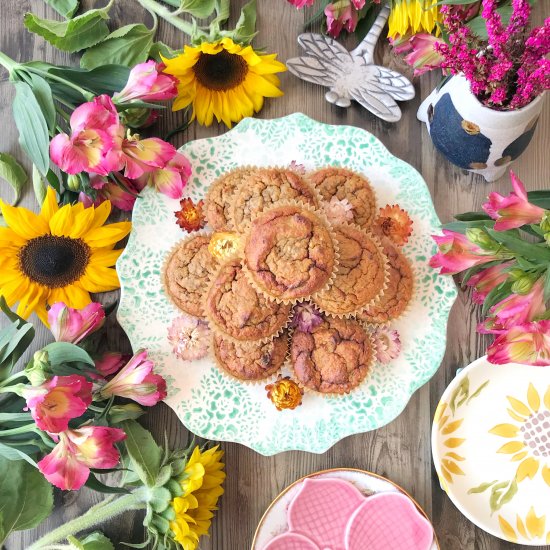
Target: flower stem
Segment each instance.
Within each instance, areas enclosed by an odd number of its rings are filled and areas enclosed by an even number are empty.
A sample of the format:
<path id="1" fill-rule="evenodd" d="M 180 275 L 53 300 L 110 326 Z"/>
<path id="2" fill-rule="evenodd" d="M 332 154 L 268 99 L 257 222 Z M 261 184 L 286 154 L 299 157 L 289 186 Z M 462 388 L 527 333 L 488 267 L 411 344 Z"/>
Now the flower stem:
<path id="1" fill-rule="evenodd" d="M 18 66 L 19 64 L 2 52 L 0 50 L 0 64 L 10 72 L 11 75 L 12 70 Z"/>
<path id="2" fill-rule="evenodd" d="M 132 493 L 118 498 L 114 500 L 110 497 L 94 506 L 81 516 L 70 521 L 53 530 L 42 537 L 26 549 L 29 550 L 42 550 L 45 546 L 49 546 L 66 539 L 68 536 L 77 534 L 111 518 L 119 515 L 129 510 L 136 510 L 145 508 L 146 505 L 144 493 L 138 489 Z"/>
<path id="3" fill-rule="evenodd" d="M 2 437 L 21 434 L 22 433 L 35 432 L 36 425 L 33 421 L 32 423 L 26 424 L 17 428 L 15 428 L 4 430 L 0 430 L 0 437 Z"/>
<path id="4" fill-rule="evenodd" d="M 151 12 L 156 14 L 167 22 L 191 37 L 193 26 L 188 22 L 181 19 L 166 7 L 160 4 L 155 0 L 138 0 L 139 3 L 146 9 Z"/>
<path id="5" fill-rule="evenodd" d="M 20 371 L 10 376 L 4 380 L 0 383 L 0 388 L 10 385 L 12 382 L 20 378 L 26 377 L 26 375 L 25 371 Z"/>
<path id="6" fill-rule="evenodd" d="M 47 71 L 44 71 L 35 67 L 27 67 L 27 71 L 28 70 L 37 74 L 43 77 L 47 80 L 49 79 L 54 81 L 59 82 L 77 91 L 88 101 L 92 101 L 95 97 L 94 94 L 75 84 L 71 81 L 53 74 Z"/>

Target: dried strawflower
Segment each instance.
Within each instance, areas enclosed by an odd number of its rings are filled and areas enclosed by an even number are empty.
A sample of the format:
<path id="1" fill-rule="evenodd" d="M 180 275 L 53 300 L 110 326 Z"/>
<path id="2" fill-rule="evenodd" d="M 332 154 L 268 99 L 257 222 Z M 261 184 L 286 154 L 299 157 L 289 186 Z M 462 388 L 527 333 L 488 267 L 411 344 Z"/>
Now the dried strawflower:
<path id="1" fill-rule="evenodd" d="M 303 332 L 311 333 L 313 329 L 323 322 L 322 313 L 311 303 L 307 302 L 296 305 L 295 307 L 292 325 Z"/>
<path id="2" fill-rule="evenodd" d="M 303 390 L 295 381 L 291 380 L 289 376 L 283 377 L 279 375 L 276 381 L 266 386 L 267 396 L 273 403 L 279 411 L 286 409 L 290 409 L 292 410 L 302 404 Z"/>
<path id="3" fill-rule="evenodd" d="M 379 363 L 386 364 L 398 357 L 401 351 L 401 343 L 398 331 L 384 327 L 377 327 L 371 334 L 373 340 L 376 358 Z"/>
<path id="4" fill-rule="evenodd" d="M 207 323 L 203 320 L 189 315 L 184 314 L 174 319 L 168 330 L 168 339 L 173 347 L 172 352 L 179 358 L 185 360 L 194 360 L 203 358 L 208 353 L 208 345 L 210 337 L 210 330 Z"/>
<path id="5" fill-rule="evenodd" d="M 176 222 L 183 230 L 191 232 L 200 230 L 206 223 L 206 219 L 203 210 L 204 201 L 200 200 L 196 205 L 191 198 L 185 198 L 180 200 L 180 210 L 174 213 L 176 218 Z"/>
<path id="6" fill-rule="evenodd" d="M 407 212 L 398 205 L 387 205 L 379 210 L 379 214 L 375 221 L 375 225 L 379 227 L 384 235 L 390 238 L 396 245 L 401 246 L 405 244 L 412 233 L 412 221 Z"/>
<path id="7" fill-rule="evenodd" d="M 339 199 L 335 196 L 333 196 L 330 201 L 324 204 L 324 211 L 329 221 L 334 224 L 340 224 L 352 221 L 353 219 L 353 207 L 347 199 Z"/>
<path id="8" fill-rule="evenodd" d="M 241 238 L 237 233 L 229 232 L 216 232 L 211 237 L 208 246 L 208 250 L 213 257 L 222 260 L 228 259 L 238 254 L 242 246 L 242 242 Z"/>

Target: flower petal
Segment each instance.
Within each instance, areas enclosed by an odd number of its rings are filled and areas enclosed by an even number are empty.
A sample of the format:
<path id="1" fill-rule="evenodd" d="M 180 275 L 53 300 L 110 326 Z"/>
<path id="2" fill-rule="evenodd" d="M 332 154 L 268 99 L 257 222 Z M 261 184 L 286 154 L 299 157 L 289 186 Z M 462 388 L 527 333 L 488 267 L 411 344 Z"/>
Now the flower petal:
<path id="1" fill-rule="evenodd" d="M 128 235 L 131 229 L 131 222 L 118 222 L 93 229 L 83 236 L 83 240 L 92 248 L 100 248 L 114 245 L 116 243 Z"/>
<path id="2" fill-rule="evenodd" d="M 533 412 L 536 413 L 539 411 L 540 405 L 540 397 L 535 387 L 530 382 L 527 394 L 528 403 Z"/>
<path id="3" fill-rule="evenodd" d="M 497 453 L 508 454 L 513 454 L 521 450 L 525 447 L 524 443 L 520 441 L 511 441 L 501 446 L 497 451 Z"/>
<path id="4" fill-rule="evenodd" d="M 36 214 L 25 208 L 21 207 L 14 207 L 4 202 L 0 198 L 0 209 L 7 225 L 10 228 L 19 236 L 29 240 L 44 234 L 49 233 L 49 228 L 47 223 L 41 215 Z"/>
<path id="5" fill-rule="evenodd" d="M 519 431 L 519 427 L 511 424 L 499 424 L 488 431 L 491 433 L 497 435 L 501 437 L 510 438 L 516 437 Z"/>
<path id="6" fill-rule="evenodd" d="M 539 467 L 539 461 L 532 457 L 527 458 L 520 464 L 516 473 L 516 480 L 519 482 L 523 481 L 527 477 L 533 479 L 537 472 Z"/>

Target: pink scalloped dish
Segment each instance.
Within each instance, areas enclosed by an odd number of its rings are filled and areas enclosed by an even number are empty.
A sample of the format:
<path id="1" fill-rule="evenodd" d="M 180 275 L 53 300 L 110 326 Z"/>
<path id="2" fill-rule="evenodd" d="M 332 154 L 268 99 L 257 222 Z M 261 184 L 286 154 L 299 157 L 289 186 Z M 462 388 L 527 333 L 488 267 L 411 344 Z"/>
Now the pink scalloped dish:
<path id="1" fill-rule="evenodd" d="M 262 550 L 430 550 L 433 540 L 433 530 L 431 525 L 406 495 L 394 492 L 384 492 L 365 497 L 352 483 L 339 479 L 312 479 L 306 478 L 290 504 L 287 513 L 288 530 L 274 537 Z"/>

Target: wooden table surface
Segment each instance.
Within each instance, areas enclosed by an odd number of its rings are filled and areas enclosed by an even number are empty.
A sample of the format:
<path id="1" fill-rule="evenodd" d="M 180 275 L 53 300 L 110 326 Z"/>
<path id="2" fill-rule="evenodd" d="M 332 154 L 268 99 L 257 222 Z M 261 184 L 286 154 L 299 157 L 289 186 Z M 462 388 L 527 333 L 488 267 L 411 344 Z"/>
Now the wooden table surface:
<path id="1" fill-rule="evenodd" d="M 442 550 L 469 549 L 490 550 L 520 548 L 485 533 L 463 517 L 440 488 L 431 460 L 430 443 L 431 422 L 438 400 L 457 370 L 484 354 L 488 340 L 475 333 L 480 316 L 479 308 L 474 307 L 468 295 L 461 292 L 453 308 L 448 329 L 448 346 L 443 363 L 433 379 L 415 394 L 402 414 L 390 424 L 376 431 L 348 437 L 321 455 L 298 452 L 287 452 L 271 457 L 264 457 L 240 445 L 224 443 L 227 477 L 225 489 L 209 538 L 202 538 L 201 550 L 245 550 L 249 548 L 258 521 L 273 498 L 290 483 L 311 472 L 334 467 L 352 467 L 368 470 L 388 477 L 414 496 L 433 521 Z M 490 191 L 508 192 L 510 185 L 508 176 L 490 184 L 451 165 L 435 151 L 425 127 L 416 118 L 417 107 L 438 81 L 439 75 L 431 74 L 415 80 L 416 98 L 402 105 L 403 119 L 395 124 L 382 122 L 355 104 L 349 109 L 336 108 L 324 101 L 324 89 L 301 81 L 288 73 L 282 75 L 283 98 L 267 101 L 259 117 L 272 118 L 300 111 L 321 122 L 352 125 L 366 129 L 380 139 L 391 152 L 417 168 L 427 182 L 439 217 L 447 223 L 455 213 L 478 209 Z M 29 10 L 41 17 L 56 18 L 56 14 L 41 0 L 1 0 L 0 5 L 0 49 L 18 61 L 41 60 L 58 64 L 77 65 L 77 57 L 59 51 L 23 28 L 23 14 Z M 307 13 L 297 11 L 284 0 L 258 0 L 258 35 L 256 44 L 278 54 L 282 62 L 300 52 L 295 38 L 302 30 Z M 548 188 L 550 168 L 550 109 L 547 104 L 530 147 L 513 166 L 529 190 Z M 13 534 L 7 541 L 7 550 L 22 550 L 40 535 L 80 514 L 102 499 L 102 495 L 85 488 L 77 492 L 56 493 L 55 510 L 48 520 L 34 530 Z M 24 161 L 11 111 L 13 90 L 5 72 L 0 69 L 0 151 L 9 152 Z M 160 404 L 144 417 L 144 423 L 159 438 L 166 431 L 173 446 L 182 447 L 189 434 L 168 407 Z M 142 516 L 128 513 L 101 527 L 119 549 L 121 541 L 137 543 L 143 540 Z M 135 0 L 118 0 L 111 12 L 113 26 L 151 20 Z M 194 139 L 217 135 L 227 130 L 222 125 L 205 128 L 194 124 L 172 141 L 177 146 Z M 162 21 L 157 36 L 172 47 L 180 47 L 186 37 Z M 159 137 L 183 122 L 183 113 L 167 113 L 154 129 Z M 121 329 L 111 321 L 107 338 L 112 346 L 128 349 L 128 343 Z M 382 40 L 377 52 L 377 63 L 403 67 Z M 35 349 L 51 340 L 49 332 L 37 322 Z M 549 0 L 539 0 L 535 13 L 535 21 L 540 24 L 550 5 Z M 36 210 L 37 204 L 29 186 L 21 204 Z M 0 188 L 2 198 L 11 199 L 11 191 L 3 181 Z M 232 19 L 234 23 L 242 0 L 233 0 Z M 103 0 L 85 0 L 84 7 L 105 5 Z M 113 301 L 117 293 L 112 293 L 103 300 Z"/>

